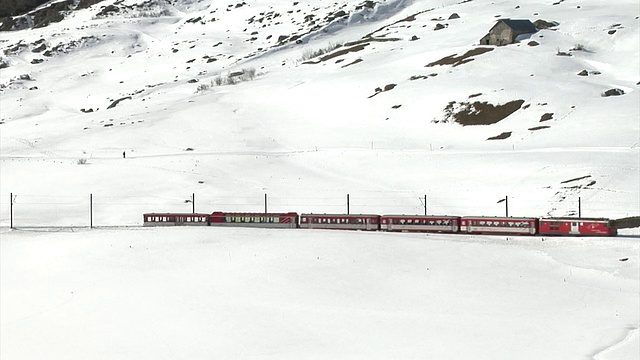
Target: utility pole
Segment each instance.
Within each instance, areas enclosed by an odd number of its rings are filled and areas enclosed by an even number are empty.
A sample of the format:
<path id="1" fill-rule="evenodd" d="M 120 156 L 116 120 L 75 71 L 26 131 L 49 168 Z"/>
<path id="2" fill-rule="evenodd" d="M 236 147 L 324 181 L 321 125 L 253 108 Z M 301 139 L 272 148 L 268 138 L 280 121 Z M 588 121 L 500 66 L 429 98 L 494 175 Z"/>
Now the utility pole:
<path id="1" fill-rule="evenodd" d="M 505 211 L 506 217 L 509 217 L 508 202 L 508 196 L 505 196 Z"/>
<path id="2" fill-rule="evenodd" d="M 90 195 L 90 228 L 93 228 L 93 209 L 92 192 Z"/>
<path id="3" fill-rule="evenodd" d="M 13 229 L 13 197 L 13 193 L 10 193 L 10 228 Z"/>
<path id="4" fill-rule="evenodd" d="M 578 197 L 578 216 L 580 219 L 581 215 L 581 197 Z"/>
<path id="5" fill-rule="evenodd" d="M 500 203 L 505 202 L 505 216 L 507 217 L 509 216 L 508 203 L 508 196 L 505 196 L 505 198 L 499 200 L 497 203 Z"/>
<path id="6" fill-rule="evenodd" d="M 347 214 L 350 214 L 350 201 L 349 194 L 347 194 Z"/>
<path id="7" fill-rule="evenodd" d="M 268 200 L 267 193 L 265 193 L 264 196 L 264 213 L 266 214 L 268 211 Z"/>
<path id="8" fill-rule="evenodd" d="M 424 195 L 424 215 L 427 216 L 427 195 Z"/>
<path id="9" fill-rule="evenodd" d="M 192 193 L 192 213 L 195 214 L 195 193 Z"/>

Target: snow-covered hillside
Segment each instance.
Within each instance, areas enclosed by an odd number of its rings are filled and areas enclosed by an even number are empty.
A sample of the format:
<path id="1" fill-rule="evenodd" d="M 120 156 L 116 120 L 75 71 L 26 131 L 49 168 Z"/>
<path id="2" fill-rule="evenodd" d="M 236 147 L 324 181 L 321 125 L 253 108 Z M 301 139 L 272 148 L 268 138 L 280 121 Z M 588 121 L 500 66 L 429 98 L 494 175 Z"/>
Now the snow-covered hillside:
<path id="1" fill-rule="evenodd" d="M 427 194 L 431 213 L 503 215 L 504 209 L 497 201 L 509 195 L 513 215 L 575 215 L 580 197 L 584 216 L 621 217 L 639 215 L 640 110 L 639 9 L 636 1 L 491 2 L 469 1 L 296 2 L 288 1 L 140 1 L 108 1 L 69 14 L 64 21 L 42 28 L 2 33 L 1 107 L 2 221 L 6 225 L 9 193 L 16 195 L 16 219 L 29 226 L 41 221 L 57 223 L 56 212 L 65 214 L 63 225 L 86 225 L 86 198 L 93 193 L 104 225 L 137 224 L 143 211 L 190 210 L 184 200 L 196 193 L 199 210 L 261 210 L 263 193 L 271 197 L 274 210 L 343 212 L 344 196 L 350 193 L 358 212 L 423 212 L 422 197 Z M 516 44 L 499 47 L 477 45 L 498 18 L 542 20 L 559 25 L 536 33 Z M 520 101 L 518 110 L 493 125 L 461 125 L 452 120 L 462 109 L 495 122 L 491 107 Z M 487 48 L 459 63 L 447 64 L 447 57 Z M 80 202 L 81 206 L 57 211 L 49 205 Z M 622 89 L 624 96 L 602 96 L 609 89 Z"/>
<path id="2" fill-rule="evenodd" d="M 62 21 L 45 26 L 0 34 L 0 359 L 263 359 L 637 359 L 640 348 L 640 228 L 624 229 L 617 238 L 553 238 L 259 229 L 118 227 L 140 224 L 144 212 L 274 211 L 345 213 L 347 193 L 351 213 L 418 213 L 468 215 L 569 216 L 620 218 L 640 215 L 640 5 L 637 0 L 408 1 L 105 0 L 67 13 Z M 498 18 L 541 20 L 553 25 L 506 47 L 478 45 Z M 115 228 L 77 229 L 90 224 Z"/>

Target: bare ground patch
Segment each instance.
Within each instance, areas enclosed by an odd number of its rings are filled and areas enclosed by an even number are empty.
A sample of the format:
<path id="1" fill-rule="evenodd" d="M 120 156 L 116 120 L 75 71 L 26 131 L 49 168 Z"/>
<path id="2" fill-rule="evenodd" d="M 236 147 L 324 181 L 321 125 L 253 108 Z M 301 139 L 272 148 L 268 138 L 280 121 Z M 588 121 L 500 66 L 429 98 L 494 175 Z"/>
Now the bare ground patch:
<path id="1" fill-rule="evenodd" d="M 428 64 L 424 67 L 432 67 L 438 65 L 451 65 L 454 67 L 475 60 L 471 57 L 484 54 L 493 50 L 493 48 L 486 48 L 480 47 L 468 51 L 464 54 L 459 56 L 455 55 L 451 55 L 434 62 Z"/>
<path id="2" fill-rule="evenodd" d="M 368 43 L 361 44 L 342 49 L 338 50 L 326 55 L 321 57 L 315 61 L 306 61 L 301 64 L 317 64 L 337 57 L 345 55 L 352 52 L 357 52 L 362 50 L 370 44 Z"/>
<path id="3" fill-rule="evenodd" d="M 383 92 L 389 91 L 395 88 L 398 85 L 391 83 L 393 84 L 388 84 L 383 87 L 385 88 L 381 88 L 379 87 L 375 89 L 375 93 L 369 96 L 368 98 L 371 98 Z"/>
<path id="4" fill-rule="evenodd" d="M 547 121 L 553 119 L 553 113 L 546 113 L 542 115 L 539 122 L 542 122 Z"/>
<path id="5" fill-rule="evenodd" d="M 533 127 L 528 129 L 528 130 L 533 131 L 544 129 L 550 128 L 550 126 L 536 126 L 538 127 Z"/>
<path id="6" fill-rule="evenodd" d="M 362 59 L 357 59 L 352 62 L 344 65 L 343 64 L 342 68 L 348 67 L 349 66 L 354 65 L 363 61 Z"/>
<path id="7" fill-rule="evenodd" d="M 509 138 L 511 136 L 512 132 L 504 132 L 499 135 L 493 137 L 489 137 L 487 140 L 500 140 Z"/>
<path id="8" fill-rule="evenodd" d="M 525 101 L 523 100 L 515 100 L 501 105 L 494 105 L 487 102 L 450 102 L 444 110 L 445 116 L 443 120 L 435 120 L 436 123 L 443 122 L 455 122 L 464 126 L 471 125 L 488 125 L 496 123 L 506 118 L 521 108 Z"/>

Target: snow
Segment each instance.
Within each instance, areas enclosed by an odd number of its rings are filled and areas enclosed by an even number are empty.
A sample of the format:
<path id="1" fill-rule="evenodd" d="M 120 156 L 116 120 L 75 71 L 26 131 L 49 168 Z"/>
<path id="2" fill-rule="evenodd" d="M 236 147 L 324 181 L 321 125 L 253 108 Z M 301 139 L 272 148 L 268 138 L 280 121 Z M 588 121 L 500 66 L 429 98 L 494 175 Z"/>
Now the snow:
<path id="1" fill-rule="evenodd" d="M 398 214 L 434 214 L 504 216 L 507 195 L 509 216 L 575 216 L 617 218 L 640 215 L 640 63 L 640 9 L 636 0 L 598 1 L 522 2 L 382 1 L 373 8 L 358 8 L 361 2 L 283 1 L 182 1 L 130 9 L 113 17 L 95 18 L 101 7 L 116 2 L 107 0 L 48 27 L 3 33 L 0 42 L 7 68 L 0 69 L 0 359 L 314 358 L 425 359 L 637 359 L 640 355 L 640 228 L 622 230 L 617 238 L 561 238 L 370 233 L 333 231 L 139 227 L 144 212 L 183 212 L 198 211 L 263 211 L 266 193 L 270 212 L 344 213 L 348 194 L 351 213 Z M 518 44 L 495 48 L 460 66 L 427 64 L 472 50 L 498 18 L 558 21 L 558 28 L 540 31 Z M 496 105 L 522 99 L 524 107 L 493 125 L 466 126 L 444 121 L 447 104 L 480 101 Z M 394 41 L 371 41 L 361 50 L 314 64 L 304 64 L 304 53 L 361 40 L 366 36 Z M 227 86 L 214 83 L 241 69 L 256 69 L 256 77 Z M 49 57 L 33 50 L 41 38 L 49 50 L 59 45 L 66 50 Z M 300 41 L 277 45 L 280 35 L 300 35 Z M 623 89 L 625 95 L 602 97 L 611 88 Z M 512 135 L 505 140 L 486 140 L 507 131 Z M 347 17 L 324 21 L 340 9 Z M 307 14 L 321 27 L 311 31 Z M 11 210 L 15 229 L 9 229 Z"/>
<path id="2" fill-rule="evenodd" d="M 210 228 L 140 228 L 135 230 L 109 229 L 46 232 L 19 230 L 2 234 L 2 355 L 6 359 L 69 358 L 252 358 L 418 358 L 535 359 L 542 357 L 553 359 L 619 358 L 632 359 L 637 352 L 638 286 L 638 240 L 633 238 L 519 238 L 365 233 L 360 232 Z"/>

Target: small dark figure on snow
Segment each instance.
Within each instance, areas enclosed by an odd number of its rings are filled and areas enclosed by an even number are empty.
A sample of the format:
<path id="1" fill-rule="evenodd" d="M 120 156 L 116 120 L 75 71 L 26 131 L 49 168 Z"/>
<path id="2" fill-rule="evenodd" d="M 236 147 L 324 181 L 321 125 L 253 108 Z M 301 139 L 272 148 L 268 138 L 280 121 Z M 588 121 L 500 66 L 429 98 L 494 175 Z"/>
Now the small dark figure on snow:
<path id="1" fill-rule="evenodd" d="M 126 153 L 124 150 L 122 154 L 123 158 L 126 158 Z"/>

